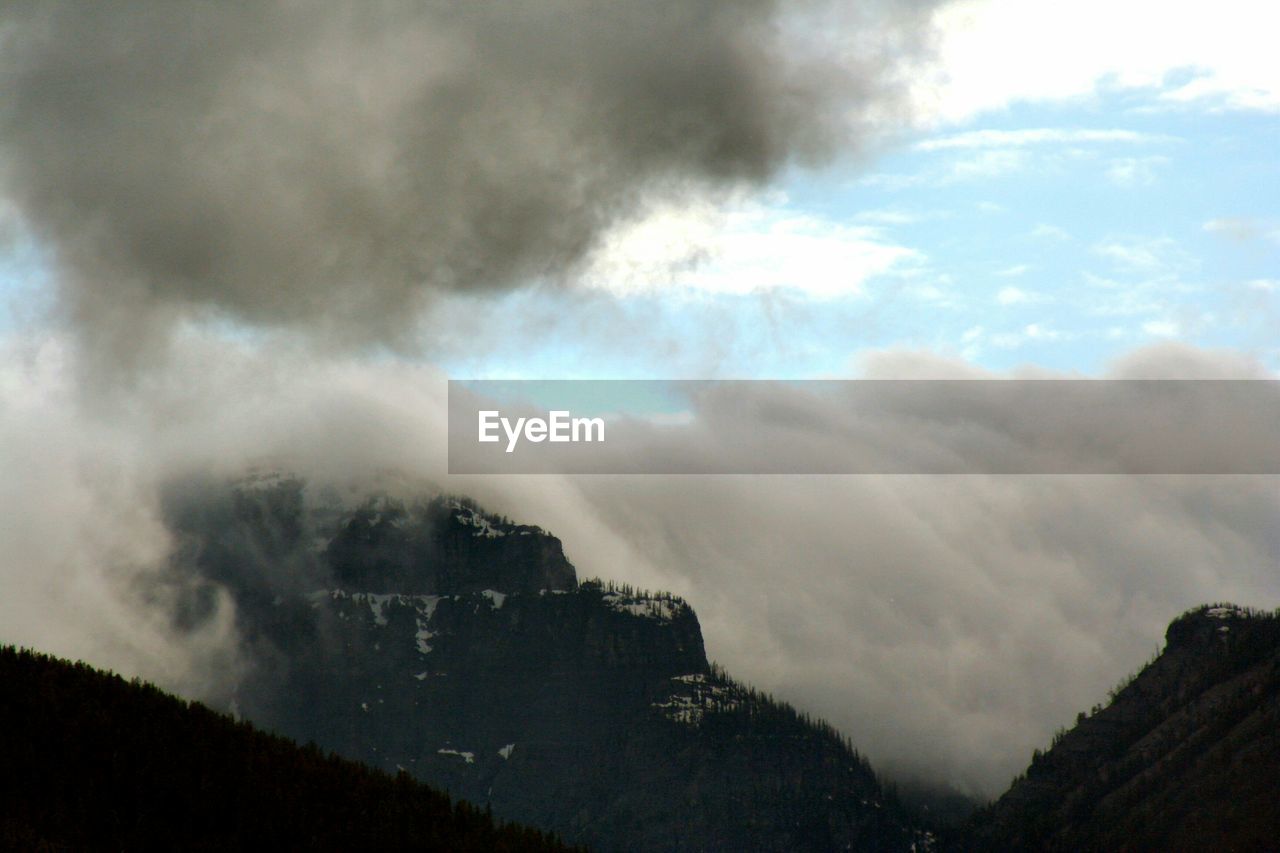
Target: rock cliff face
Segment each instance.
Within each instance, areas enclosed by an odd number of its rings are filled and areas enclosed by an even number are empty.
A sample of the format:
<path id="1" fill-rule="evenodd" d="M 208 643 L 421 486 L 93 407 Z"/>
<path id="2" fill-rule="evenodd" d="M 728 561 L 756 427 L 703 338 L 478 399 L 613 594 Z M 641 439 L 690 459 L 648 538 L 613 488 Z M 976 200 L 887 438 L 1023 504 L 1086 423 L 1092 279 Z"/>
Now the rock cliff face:
<path id="1" fill-rule="evenodd" d="M 1169 625 L 1164 651 L 1117 691 L 1109 705 L 1081 715 L 1073 729 L 1060 733 L 1047 753 L 1037 753 L 1028 769 L 994 805 L 976 815 L 955 847 L 976 850 L 1269 850 L 1280 844 L 1280 615 L 1250 611 L 1231 605 L 1211 605 L 1192 610 Z"/>
<path id="2" fill-rule="evenodd" d="M 832 849 L 903 850 L 928 843 L 883 791 L 869 767 L 835 731 L 735 682 L 708 663 L 696 614 L 679 598 L 577 579 L 557 539 L 542 530 L 488 515 L 468 501 L 441 497 L 413 500 L 315 494 L 294 477 L 274 475 L 231 484 L 199 483 L 173 488 L 168 503 L 169 522 L 183 543 L 173 569 L 190 590 L 182 618 L 199 620 L 218 589 L 231 593 L 252 670 L 239 686 L 235 708 L 251 721 L 390 771 L 401 769 L 474 803 L 490 805 L 497 816 L 555 830 L 568 840 L 603 849 Z"/>

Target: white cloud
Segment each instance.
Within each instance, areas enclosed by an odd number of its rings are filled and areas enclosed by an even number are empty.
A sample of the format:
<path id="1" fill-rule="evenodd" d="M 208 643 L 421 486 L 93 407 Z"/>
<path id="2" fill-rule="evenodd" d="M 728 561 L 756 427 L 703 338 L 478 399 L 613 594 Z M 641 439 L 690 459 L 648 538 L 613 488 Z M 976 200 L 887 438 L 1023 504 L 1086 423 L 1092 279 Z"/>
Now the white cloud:
<path id="1" fill-rule="evenodd" d="M 1071 239 L 1070 233 L 1063 228 L 1052 224 L 1044 223 L 1039 223 L 1031 230 L 1031 236 L 1035 238 L 1059 241 L 1067 241 Z"/>
<path id="2" fill-rule="evenodd" d="M 1070 340 L 1076 336 L 1042 323 L 1030 323 L 1017 331 L 994 334 L 990 336 L 990 340 L 993 345 L 1002 349 L 1017 349 L 1031 342 L 1052 342 Z"/>
<path id="3" fill-rule="evenodd" d="M 1117 158 L 1111 161 L 1106 171 L 1107 179 L 1117 186 L 1127 188 L 1141 186 L 1148 186 L 1155 183 L 1158 170 L 1171 162 L 1170 158 L 1161 156 Z"/>
<path id="4" fill-rule="evenodd" d="M 909 225 L 918 223 L 926 219 L 934 218 L 941 214 L 924 214 L 894 209 L 885 209 L 881 210 L 871 210 L 859 212 L 855 217 L 858 222 L 868 224 L 882 226 Z"/>
<path id="5" fill-rule="evenodd" d="M 941 164 L 912 173 L 875 173 L 859 178 L 857 184 L 895 191 L 920 187 L 939 187 L 998 177 L 1026 170 L 1033 161 L 1028 152 L 1017 147 L 980 149 L 956 149 L 965 153 Z M 978 202 L 980 212 L 991 213 L 1003 210 L 1002 206 L 988 202 Z"/>
<path id="6" fill-rule="evenodd" d="M 1159 337 L 1174 337 L 1178 336 L 1180 329 L 1179 325 L 1174 322 L 1166 320 L 1155 320 L 1142 323 L 1142 331 L 1148 335 Z"/>
<path id="7" fill-rule="evenodd" d="M 904 295 L 922 302 L 932 303 L 934 307 L 950 307 L 954 305 L 952 294 L 935 283 L 926 282 L 910 285 L 903 290 Z"/>
<path id="8" fill-rule="evenodd" d="M 1028 291 L 1015 287 L 1010 286 L 1001 289 L 996 295 L 996 299 L 997 303 L 1004 306 L 1008 306 L 1043 301 L 1044 297 L 1040 294 Z"/>
<path id="9" fill-rule="evenodd" d="M 1280 244 L 1280 225 L 1273 221 L 1249 217 L 1222 217 L 1209 220 L 1202 226 L 1206 232 L 1243 242 L 1261 239 Z"/>
<path id="10" fill-rule="evenodd" d="M 877 227 L 843 223 L 792 210 L 774 200 L 772 204 L 749 199 L 737 199 L 719 205 L 700 201 L 657 208 L 639 222 L 620 227 L 608 235 L 580 277 L 585 284 L 617 294 L 644 292 L 673 288 L 721 294 L 740 294 L 779 289 L 793 289 L 821 299 L 860 294 L 867 279 L 919 263 L 924 257 L 916 250 L 888 241 Z"/>
<path id="11" fill-rule="evenodd" d="M 1094 247 L 1095 253 L 1110 260 L 1119 267 L 1128 271 L 1149 274 L 1165 273 L 1193 265 L 1193 260 L 1168 237 L 1154 238 L 1117 238 L 1104 241 Z"/>
<path id="12" fill-rule="evenodd" d="M 963 0 L 944 6 L 934 15 L 940 38 L 937 57 L 914 76 L 913 97 L 921 119 L 927 125 L 957 123 L 1016 103 L 1089 97 L 1106 88 L 1149 89 L 1162 104 L 1209 104 L 1216 108 L 1280 111 L 1280 64 L 1275 61 L 1274 34 L 1280 30 L 1280 7 L 1251 0 L 1225 0 L 1213 3 L 1147 0 L 1081 0 L 1068 4 L 1047 0 Z"/>
<path id="13" fill-rule="evenodd" d="M 1026 264 L 1017 264 L 998 270 L 993 274 L 999 277 L 1020 277 L 1030 270 L 1030 266 Z"/>
<path id="14" fill-rule="evenodd" d="M 1084 297 L 1086 301 L 1082 302 L 1093 315 L 1101 317 L 1131 317 L 1161 312 L 1169 309 L 1166 283 L 1160 280 L 1132 282 L 1103 277 L 1085 271 L 1082 277 L 1088 288 L 1093 292 Z"/>
<path id="15" fill-rule="evenodd" d="M 938 183 L 949 183 L 969 180 L 995 177 L 1019 171 L 1025 168 L 1029 159 L 1025 152 L 1012 148 L 981 150 L 970 157 L 955 161 L 944 178 Z"/>
<path id="16" fill-rule="evenodd" d="M 1176 138 L 1121 129 L 1053 128 L 1026 128 L 1014 130 L 983 129 L 932 137 L 914 145 L 916 151 L 938 155 L 944 159 L 917 173 L 905 175 L 874 175 L 862 182 L 894 189 L 918 186 L 939 186 L 998 177 L 1035 168 L 1055 170 L 1062 167 L 1064 159 L 1094 158 L 1096 153 L 1091 146 L 1106 144 L 1147 145 L 1172 142 Z M 1157 168 L 1169 162 L 1169 158 L 1158 155 L 1112 158 L 1106 175 L 1117 185 L 1129 186 L 1153 182 Z"/>
<path id="17" fill-rule="evenodd" d="M 1122 129 L 1036 128 L 1013 130 L 984 129 L 926 139 L 916 144 L 915 149 L 922 151 L 985 148 L 1010 148 L 1046 144 L 1126 143 L 1134 144 L 1172 141 L 1169 137 L 1148 134 Z"/>

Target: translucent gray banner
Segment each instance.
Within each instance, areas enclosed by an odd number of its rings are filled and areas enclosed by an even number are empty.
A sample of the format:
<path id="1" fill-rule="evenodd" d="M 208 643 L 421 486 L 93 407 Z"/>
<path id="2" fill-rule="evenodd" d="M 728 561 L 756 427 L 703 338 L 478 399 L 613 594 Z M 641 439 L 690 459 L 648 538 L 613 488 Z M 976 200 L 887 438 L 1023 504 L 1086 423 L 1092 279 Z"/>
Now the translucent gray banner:
<path id="1" fill-rule="evenodd" d="M 734 381 L 601 380 L 453 381 L 449 383 L 449 472 L 457 474 L 1280 474 L 1280 382 L 1269 380 L 1108 380 Z"/>

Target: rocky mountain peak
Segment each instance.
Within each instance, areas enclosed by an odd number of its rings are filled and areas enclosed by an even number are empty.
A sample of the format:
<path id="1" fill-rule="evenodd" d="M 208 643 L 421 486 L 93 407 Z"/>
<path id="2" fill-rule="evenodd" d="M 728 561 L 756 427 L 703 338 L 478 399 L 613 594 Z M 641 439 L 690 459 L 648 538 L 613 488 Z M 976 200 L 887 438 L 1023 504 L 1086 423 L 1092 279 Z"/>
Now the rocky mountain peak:
<path id="1" fill-rule="evenodd" d="M 1194 647 L 1211 647 L 1215 643 L 1220 644 L 1230 636 L 1233 631 L 1250 630 L 1265 620 L 1270 614 L 1228 603 L 1216 603 L 1201 606 L 1185 613 L 1170 624 L 1166 632 L 1166 644 L 1171 649 Z"/>
<path id="2" fill-rule="evenodd" d="M 507 594 L 576 589 L 577 577 L 559 539 L 536 526 L 516 523 L 482 509 L 469 499 L 438 493 L 399 494 L 350 487 L 316 486 L 285 470 L 255 470 L 242 477 L 225 481 L 195 480 L 170 485 L 165 502 L 166 521 L 186 547 L 180 550 L 177 561 L 196 566 L 199 576 L 232 589 L 243 607 L 245 598 L 271 600 L 279 594 L 338 588 L 372 594 L 463 595 L 492 590 Z"/>
<path id="3" fill-rule="evenodd" d="M 234 698 L 245 719 L 390 772 L 405 771 L 508 818 L 555 830 L 567 839 L 604 850 L 686 849 L 905 850 L 930 840 L 883 789 L 868 764 L 835 730 L 736 681 L 708 662 L 697 615 L 680 597 L 605 581 L 579 580 L 558 539 L 536 526 L 515 523 L 464 498 L 400 489 L 325 489 L 278 472 L 241 482 L 191 483 L 171 490 L 166 518 L 183 545 L 173 564 L 186 589 L 222 589 L 233 600 L 248 667 Z"/>

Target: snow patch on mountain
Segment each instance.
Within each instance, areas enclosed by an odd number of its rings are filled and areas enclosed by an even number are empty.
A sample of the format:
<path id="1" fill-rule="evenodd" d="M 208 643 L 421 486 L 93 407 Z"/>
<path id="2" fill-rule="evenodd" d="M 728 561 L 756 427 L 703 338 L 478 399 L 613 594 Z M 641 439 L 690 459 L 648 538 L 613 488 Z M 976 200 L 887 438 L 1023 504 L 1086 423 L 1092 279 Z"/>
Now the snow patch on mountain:
<path id="1" fill-rule="evenodd" d="M 464 759 L 465 763 L 470 764 L 474 764 L 474 753 L 470 751 L 461 751 L 450 748 L 441 748 L 437 750 L 437 754 L 448 755 L 452 755 L 460 757 Z"/>
<path id="2" fill-rule="evenodd" d="M 376 594 L 370 593 L 365 596 L 372 612 L 375 624 L 379 626 L 384 626 L 388 624 L 386 612 L 388 602 L 399 597 L 393 594 Z"/>
<path id="3" fill-rule="evenodd" d="M 673 691 L 665 701 L 652 703 L 651 707 L 657 710 L 665 717 L 673 721 L 695 726 L 700 725 L 707 714 L 730 711 L 739 707 L 744 702 L 740 689 L 731 684 L 716 683 L 708 680 L 706 674 L 695 673 L 675 676 L 670 680 L 685 686 L 685 690 Z"/>
<path id="4" fill-rule="evenodd" d="M 644 618 L 654 619 L 664 623 L 670 623 L 686 605 L 676 600 L 627 595 L 613 591 L 602 594 L 602 601 L 613 610 Z"/>
<path id="5" fill-rule="evenodd" d="M 427 622 L 420 618 L 417 621 L 417 630 L 415 634 L 416 646 L 419 653 L 424 655 L 428 654 L 432 651 L 432 647 L 428 641 L 437 635 L 428 629 Z"/>
<path id="6" fill-rule="evenodd" d="M 505 531 L 494 525 L 488 517 L 474 509 L 454 501 L 451 505 L 454 511 L 454 516 L 461 524 L 477 528 L 473 533 L 473 537 L 492 538 L 497 538 L 507 535 Z"/>

